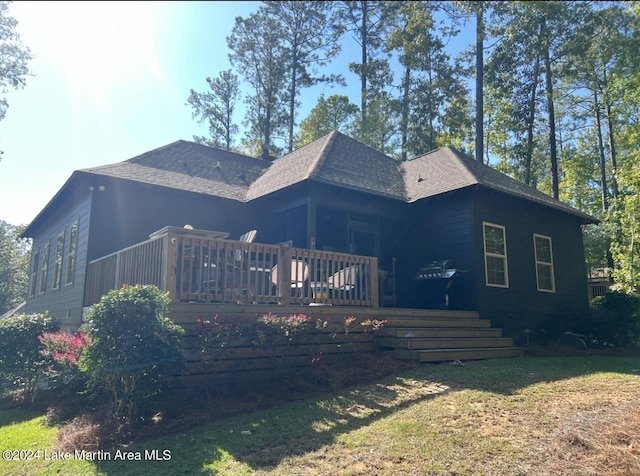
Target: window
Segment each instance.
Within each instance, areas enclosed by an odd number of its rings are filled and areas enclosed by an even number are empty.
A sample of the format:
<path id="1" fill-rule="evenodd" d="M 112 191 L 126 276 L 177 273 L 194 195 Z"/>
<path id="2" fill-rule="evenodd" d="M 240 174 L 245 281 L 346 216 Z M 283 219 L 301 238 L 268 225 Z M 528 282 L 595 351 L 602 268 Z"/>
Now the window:
<path id="1" fill-rule="evenodd" d="M 67 259 L 67 269 L 65 283 L 67 285 L 73 284 L 75 273 L 76 254 L 78 235 L 78 222 L 76 221 L 72 226 L 70 232 L 70 236 Z"/>
<path id="2" fill-rule="evenodd" d="M 39 262 L 39 250 L 34 254 L 31 268 L 31 272 L 29 292 L 29 296 L 31 297 L 35 296 L 36 289 L 37 283 L 37 270 Z"/>
<path id="3" fill-rule="evenodd" d="M 64 240 L 65 236 L 64 231 L 58 235 L 56 248 L 56 252 L 54 266 L 54 270 L 53 283 L 52 288 L 56 289 L 60 288 L 62 272 L 62 261 L 64 250 Z"/>
<path id="4" fill-rule="evenodd" d="M 39 292 L 44 293 L 46 288 L 47 276 L 48 267 L 49 253 L 50 243 L 46 243 L 43 250 L 43 253 L 41 269 L 40 283 Z"/>
<path id="5" fill-rule="evenodd" d="M 506 245 L 506 235 L 504 226 L 487 223 L 483 223 L 484 245 L 486 280 L 486 286 L 505 287 L 509 287 Z"/>
<path id="6" fill-rule="evenodd" d="M 537 289 L 544 292 L 555 292 L 555 285 L 552 248 L 552 242 L 550 237 L 534 234 L 534 248 L 536 267 Z"/>

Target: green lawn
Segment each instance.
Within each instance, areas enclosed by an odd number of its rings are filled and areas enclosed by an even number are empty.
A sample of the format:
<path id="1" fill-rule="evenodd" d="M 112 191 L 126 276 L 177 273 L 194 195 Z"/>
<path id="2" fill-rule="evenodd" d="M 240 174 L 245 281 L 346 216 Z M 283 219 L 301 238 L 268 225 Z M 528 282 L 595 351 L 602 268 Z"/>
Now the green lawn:
<path id="1" fill-rule="evenodd" d="M 40 451 L 40 458 L 29 461 L 0 461 L 0 475 L 58 474 L 67 475 L 189 475 L 200 474 L 233 475 L 323 475 L 532 474 L 580 474 L 558 451 L 579 437 L 591 446 L 594 458 L 597 449 L 588 427 L 575 422 L 602 422 L 610 427 L 618 421 L 634 422 L 627 413 L 640 394 L 640 357 L 531 357 L 468 362 L 463 366 L 423 364 L 400 374 L 319 398 L 302 400 L 218 421 L 131 447 L 99 453 L 92 456 L 112 460 L 89 461 L 87 453 L 78 460 L 54 461 L 58 429 L 47 425 L 44 416 L 20 410 L 3 411 L 0 415 L 0 444 L 3 449 Z M 606 448 L 610 459 L 615 455 L 619 463 L 640 471 L 640 454 L 636 454 L 632 441 L 621 441 L 618 449 L 611 441 Z M 116 458 L 138 458 L 142 461 L 115 461 Z"/>

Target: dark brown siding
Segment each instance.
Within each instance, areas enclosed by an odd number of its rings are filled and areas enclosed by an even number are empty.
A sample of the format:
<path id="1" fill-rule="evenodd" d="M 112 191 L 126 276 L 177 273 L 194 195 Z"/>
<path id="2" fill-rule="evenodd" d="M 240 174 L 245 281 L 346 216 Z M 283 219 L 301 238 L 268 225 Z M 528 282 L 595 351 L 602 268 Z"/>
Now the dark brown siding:
<path id="1" fill-rule="evenodd" d="M 447 259 L 453 260 L 456 267 L 467 271 L 455 283 L 456 300 L 450 306 L 463 309 L 475 309 L 476 303 L 475 288 L 476 262 L 474 254 L 474 227 L 472 194 L 470 190 L 463 190 L 416 203 L 410 205 L 410 210 L 402 221 L 398 231 L 403 237 L 395 247 L 395 254 L 398 259 L 399 291 L 400 304 L 409 307 L 441 307 L 444 294 L 442 282 L 415 281 L 413 278 L 417 270 L 433 261 Z"/>
<path id="2" fill-rule="evenodd" d="M 588 305 L 581 224 L 576 217 L 495 192 L 479 190 L 477 194 L 475 223 L 478 277 L 478 309 L 483 317 L 488 318 L 516 339 L 522 338 L 524 329 L 540 332 L 546 320 L 563 313 L 580 313 L 585 311 Z M 483 221 L 505 226 L 509 275 L 509 287 L 505 289 L 486 286 L 482 227 Z M 537 291 L 533 233 L 550 237 L 552 241 L 555 282 L 555 293 Z"/>
<path id="3" fill-rule="evenodd" d="M 197 229 L 225 231 L 230 233 L 230 238 L 237 238 L 251 227 L 244 204 L 229 200 L 187 192 L 120 180 L 118 181 L 105 181 L 105 190 L 101 192 L 96 188 L 94 194 L 92 213 L 93 219 L 90 240 L 89 260 L 93 260 L 132 245 L 149 239 L 149 234 L 166 226 L 182 226 L 189 224 Z"/>
<path id="4" fill-rule="evenodd" d="M 81 322 L 84 291 L 84 283 L 87 261 L 91 203 L 91 195 L 88 189 L 73 198 L 69 204 L 39 229 L 37 235 L 33 237 L 32 256 L 38 251 L 39 261 L 37 265 L 35 294 L 27 298 L 26 313 L 39 313 L 47 311 L 61 322 L 63 326 L 75 326 Z M 77 247 L 75 255 L 75 266 L 73 282 L 69 284 L 65 283 L 68 263 L 68 249 L 72 225 L 78 222 L 78 232 Z M 65 237 L 62 261 L 62 273 L 60 287 L 53 290 L 54 268 L 57 238 L 63 231 Z M 46 287 L 44 293 L 40 293 L 40 284 L 43 254 L 42 249 L 48 241 L 50 246 Z"/>

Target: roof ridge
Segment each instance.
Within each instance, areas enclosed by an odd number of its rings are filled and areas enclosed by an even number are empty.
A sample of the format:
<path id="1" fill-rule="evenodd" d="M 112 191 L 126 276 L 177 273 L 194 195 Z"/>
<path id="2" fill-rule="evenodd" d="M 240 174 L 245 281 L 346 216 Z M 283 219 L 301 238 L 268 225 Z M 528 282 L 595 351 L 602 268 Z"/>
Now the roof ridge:
<path id="1" fill-rule="evenodd" d="M 464 168 L 473 178 L 476 184 L 480 184 L 481 180 L 477 173 L 470 167 L 468 166 L 467 161 L 472 159 L 468 158 L 463 154 L 455 148 L 451 146 L 445 146 L 440 149 L 444 149 L 446 153 L 452 155 Z"/>
<path id="2" fill-rule="evenodd" d="M 307 174 L 307 179 L 318 174 L 320 168 L 325 161 L 339 133 L 338 131 L 334 129 L 329 134 L 325 135 L 325 142 L 321 150 L 321 152 L 313 162 L 308 175 Z"/>

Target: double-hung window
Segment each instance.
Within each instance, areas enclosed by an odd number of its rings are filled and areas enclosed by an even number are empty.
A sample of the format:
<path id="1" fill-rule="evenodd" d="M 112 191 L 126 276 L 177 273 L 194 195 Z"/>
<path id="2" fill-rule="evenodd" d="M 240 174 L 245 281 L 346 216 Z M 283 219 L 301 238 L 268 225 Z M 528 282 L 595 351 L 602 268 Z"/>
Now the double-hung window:
<path id="1" fill-rule="evenodd" d="M 38 268 L 40 251 L 39 250 L 34 253 L 33 260 L 31 270 L 31 274 L 29 288 L 29 297 L 34 297 L 36 292 L 37 282 L 37 270 Z"/>
<path id="2" fill-rule="evenodd" d="M 54 265 L 53 282 L 52 289 L 58 289 L 60 288 L 62 273 L 62 264 L 64 249 L 64 241 L 65 235 L 64 231 L 59 234 L 57 239 L 55 259 Z"/>
<path id="3" fill-rule="evenodd" d="M 487 286 L 508 288 L 509 284 L 507 255 L 506 240 L 506 232 L 504 226 L 483 222 L 484 249 L 486 282 Z"/>
<path id="4" fill-rule="evenodd" d="M 552 241 L 550 237 L 536 234 L 534 234 L 534 247 L 536 270 L 537 287 L 538 291 L 547 292 L 555 292 L 555 284 L 552 245 Z"/>
<path id="5" fill-rule="evenodd" d="M 44 293 L 46 289 L 47 278 L 48 272 L 48 268 L 49 254 L 50 244 L 48 241 L 44 246 L 43 251 L 41 269 L 40 281 L 39 292 Z"/>
<path id="6" fill-rule="evenodd" d="M 78 237 L 78 222 L 76 221 L 72 226 L 70 232 L 70 237 L 67 256 L 67 269 L 65 283 L 67 285 L 73 284 L 75 273 L 76 257 L 76 253 Z"/>

